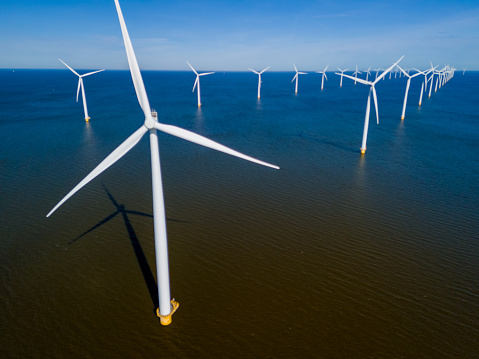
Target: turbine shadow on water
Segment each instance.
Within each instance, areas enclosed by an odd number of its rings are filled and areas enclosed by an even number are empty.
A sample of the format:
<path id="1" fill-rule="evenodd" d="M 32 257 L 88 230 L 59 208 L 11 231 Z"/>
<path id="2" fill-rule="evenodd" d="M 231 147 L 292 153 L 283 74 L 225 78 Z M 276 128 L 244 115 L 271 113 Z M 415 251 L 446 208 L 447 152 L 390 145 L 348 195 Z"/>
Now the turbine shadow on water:
<path id="1" fill-rule="evenodd" d="M 110 200 L 116 208 L 116 211 L 111 214 L 70 242 L 69 244 L 72 244 L 89 233 L 109 222 L 110 220 L 114 218 L 120 213 L 124 222 L 135 254 L 147 287 L 152 301 L 155 312 L 159 298 L 158 297 L 158 288 L 155 279 L 148 263 L 147 259 L 129 218 L 128 215 L 137 215 L 145 217 L 153 218 L 153 215 L 141 212 L 127 210 L 123 204 L 119 204 L 108 190 L 104 184 L 103 187 Z M 166 220 L 171 221 L 186 223 L 185 221 L 168 219 Z"/>
<path id="2" fill-rule="evenodd" d="M 340 144 L 333 141 L 326 140 L 317 138 L 311 136 L 305 135 L 301 132 L 301 133 L 292 136 L 308 140 L 335 147 L 350 152 L 358 153 L 361 152 L 351 147 L 345 146 Z"/>

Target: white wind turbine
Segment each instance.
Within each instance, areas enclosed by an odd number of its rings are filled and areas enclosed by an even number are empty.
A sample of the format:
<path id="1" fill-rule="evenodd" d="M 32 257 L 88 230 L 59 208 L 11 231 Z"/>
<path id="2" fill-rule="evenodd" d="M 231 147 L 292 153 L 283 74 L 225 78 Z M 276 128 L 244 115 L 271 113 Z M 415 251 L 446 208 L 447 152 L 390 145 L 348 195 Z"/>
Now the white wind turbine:
<path id="1" fill-rule="evenodd" d="M 431 75 L 429 79 L 430 82 L 431 80 L 429 92 L 429 97 L 431 97 L 432 89 L 434 81 L 434 76 L 435 74 L 439 74 L 440 72 L 434 69 L 439 65 L 437 65 L 434 67 L 431 61 L 431 67 L 433 70 L 431 71 Z M 436 85 L 437 87 L 437 82 Z"/>
<path id="2" fill-rule="evenodd" d="M 353 77 L 348 75 L 342 75 L 353 80 L 357 80 L 357 81 L 366 85 L 370 85 L 370 89 L 368 97 L 366 111 L 362 143 L 360 150 L 363 155 L 366 150 L 366 146 L 368 127 L 369 123 L 370 107 L 371 91 L 373 96 L 377 119 L 377 123 L 379 123 L 378 107 L 376 90 L 375 89 L 375 85 L 393 68 L 401 61 L 404 56 L 402 56 L 398 61 L 391 66 L 375 79 L 374 82 L 368 81 L 358 78 Z"/>
<path id="3" fill-rule="evenodd" d="M 295 81 L 296 79 L 295 89 L 295 93 L 299 92 L 298 91 L 298 83 L 299 75 L 302 74 L 308 74 L 304 72 L 299 72 L 294 64 L 293 65 L 295 69 L 296 73 L 291 82 Z"/>
<path id="4" fill-rule="evenodd" d="M 366 72 L 366 81 L 368 81 L 368 76 L 371 75 L 370 71 L 371 67 L 371 65 Z"/>
<path id="5" fill-rule="evenodd" d="M 427 81 L 428 83 L 427 76 L 428 74 L 436 68 L 432 68 L 426 71 L 421 71 L 417 69 L 414 69 L 424 75 L 425 78 L 423 83 L 422 84 L 421 89 L 419 102 L 419 106 L 423 105 L 422 104 L 423 93 L 425 93 L 427 89 Z"/>
<path id="6" fill-rule="evenodd" d="M 271 67 L 269 66 L 260 72 L 258 72 L 250 68 L 248 68 L 249 70 L 253 72 L 259 76 L 258 83 L 258 99 L 260 99 L 260 92 L 262 80 L 261 79 L 261 74 L 263 73 Z"/>
<path id="7" fill-rule="evenodd" d="M 277 169 L 278 167 L 245 155 L 204 137 L 175 126 L 159 123 L 155 112 L 151 111 L 148 99 L 139 68 L 118 0 L 114 0 L 117 10 L 131 74 L 139 103 L 144 113 L 145 119 L 141 127 L 129 137 L 109 155 L 89 174 L 60 201 L 47 215 L 48 217 L 76 192 L 116 162 L 135 146 L 147 132 L 150 137 L 150 142 L 152 177 L 153 209 L 155 246 L 157 273 L 159 304 L 157 314 L 160 318 L 161 324 L 166 325 L 171 324 L 171 316 L 178 307 L 178 303 L 170 299 L 169 270 L 168 262 L 166 222 L 160 164 L 159 149 L 157 134 L 157 130 L 176 136 L 194 143 L 263 165 Z"/>
<path id="8" fill-rule="evenodd" d="M 363 73 L 359 71 L 358 72 L 357 64 L 356 66 L 356 70 L 357 71 L 353 72 L 354 77 L 357 78 L 357 75 Z M 356 79 L 354 83 L 356 86 Z"/>
<path id="9" fill-rule="evenodd" d="M 84 109 L 85 121 L 88 122 L 90 118 L 88 114 L 87 105 L 84 87 L 83 81 L 83 77 L 84 77 L 100 72 L 104 71 L 104 69 L 88 73 L 81 75 L 79 74 L 69 66 L 63 61 L 60 58 L 59 61 L 61 62 L 76 75 L 79 77 L 77 92 L 76 102 L 78 102 L 79 92 L 81 87 L 82 94 L 83 104 Z"/>
<path id="10" fill-rule="evenodd" d="M 342 88 L 343 76 L 346 76 L 343 73 L 349 69 L 341 70 L 338 66 L 338 70 L 342 73 L 338 74 L 336 72 L 336 74 L 341 76 L 340 84 L 340 88 L 341 86 Z"/>
<path id="11" fill-rule="evenodd" d="M 410 87 L 411 79 L 417 76 L 421 75 L 425 74 L 424 73 L 418 70 L 415 71 L 419 71 L 417 73 L 413 75 L 409 75 L 409 73 L 407 72 L 398 65 L 397 68 L 407 77 L 408 77 L 405 94 L 402 111 L 401 120 L 404 120 L 405 118 L 405 112 L 407 103 L 408 93 Z M 421 87 L 421 94 L 422 96 L 422 91 L 423 89 Z"/>
<path id="12" fill-rule="evenodd" d="M 316 72 L 322 74 L 322 78 L 321 89 L 322 91 L 324 87 L 324 81 L 325 77 L 327 81 L 327 78 L 326 71 L 329 66 L 328 64 L 325 69 L 322 71 L 318 71 Z"/>
<path id="13" fill-rule="evenodd" d="M 187 60 L 187 63 L 196 75 L 196 79 L 194 84 L 192 92 L 194 92 L 196 85 L 197 87 L 198 106 L 199 107 L 201 107 L 200 84 L 200 79 L 199 81 L 200 76 L 206 76 L 204 75 L 214 74 L 214 72 L 202 73 L 199 74 L 192 66 Z"/>

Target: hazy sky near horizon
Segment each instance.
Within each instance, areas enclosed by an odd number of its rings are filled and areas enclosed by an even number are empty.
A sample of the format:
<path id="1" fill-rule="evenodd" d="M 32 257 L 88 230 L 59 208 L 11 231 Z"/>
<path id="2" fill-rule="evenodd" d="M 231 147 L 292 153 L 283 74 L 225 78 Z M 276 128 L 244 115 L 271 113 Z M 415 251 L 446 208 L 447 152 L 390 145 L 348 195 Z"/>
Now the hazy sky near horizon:
<path id="1" fill-rule="evenodd" d="M 331 71 L 337 67 L 352 68 L 357 64 L 360 68 L 388 66 L 404 54 L 403 66 L 425 68 L 429 66 L 429 61 L 442 66 L 448 64 L 459 69 L 479 70 L 479 0 L 444 1 L 440 0 L 411 1 L 296 0 L 234 1 L 207 0 L 201 1 L 119 0 L 141 70 L 189 70 L 186 60 L 199 70 L 226 71 L 247 71 L 248 67 L 259 69 L 271 66 L 271 71 L 293 71 L 294 62 L 300 71 L 318 71 L 329 64 Z M 59 57 L 75 69 L 127 69 L 128 65 L 115 6 L 113 0 L 88 0 L 73 2 L 66 0 L 2 0 L 0 6 L 0 68 L 62 68 Z"/>

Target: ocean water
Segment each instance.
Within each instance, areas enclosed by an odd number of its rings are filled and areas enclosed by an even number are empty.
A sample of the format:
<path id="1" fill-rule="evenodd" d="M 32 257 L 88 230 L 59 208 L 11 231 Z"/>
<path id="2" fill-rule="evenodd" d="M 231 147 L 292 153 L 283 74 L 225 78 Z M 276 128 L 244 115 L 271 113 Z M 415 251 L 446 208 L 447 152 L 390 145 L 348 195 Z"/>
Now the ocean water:
<path id="1" fill-rule="evenodd" d="M 191 92 L 195 78 L 192 72 L 142 72 L 150 103 L 158 112 L 160 121 L 188 129 L 252 156 L 282 167 L 277 171 L 204 148 L 164 134 L 159 135 L 168 229 L 171 294 L 181 304 L 170 326 L 162 328 L 155 314 L 157 295 L 151 196 L 151 180 L 148 136 L 119 161 L 70 199 L 49 218 L 44 217 L 56 203 L 144 122 L 128 71 L 108 71 L 84 78 L 91 122 L 85 124 L 81 102 L 75 103 L 77 78 L 67 70 L 0 70 L 0 340 L 0 358 L 479 358 L 479 72 L 458 73 L 419 107 L 420 78 L 412 80 L 405 120 L 400 120 L 406 79 L 383 80 L 378 85 L 379 126 L 372 108 L 366 155 L 359 154 L 369 87 L 345 79 L 339 88 L 339 77 L 330 72 L 322 92 L 320 74 L 300 75 L 299 92 L 294 95 L 293 72 L 264 72 L 261 101 L 256 99 L 257 74 L 221 72 L 201 78 L 202 108 L 196 106 L 196 93 Z"/>

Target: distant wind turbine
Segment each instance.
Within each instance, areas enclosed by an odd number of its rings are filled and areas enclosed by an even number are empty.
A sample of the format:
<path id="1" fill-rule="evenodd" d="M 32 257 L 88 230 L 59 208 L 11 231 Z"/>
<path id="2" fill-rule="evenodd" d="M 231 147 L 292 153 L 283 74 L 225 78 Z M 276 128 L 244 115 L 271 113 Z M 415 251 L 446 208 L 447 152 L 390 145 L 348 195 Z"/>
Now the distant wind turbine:
<path id="1" fill-rule="evenodd" d="M 373 96 L 377 119 L 377 123 L 379 123 L 378 107 L 376 91 L 375 86 L 383 77 L 401 61 L 404 56 L 402 56 L 398 61 L 391 66 L 375 79 L 374 82 L 368 81 L 358 78 L 353 77 L 348 75 L 342 75 L 353 80 L 356 80 L 361 83 L 366 85 L 370 85 L 370 89 L 367 102 L 366 113 L 363 134 L 362 144 L 360 150 L 363 155 L 366 150 L 366 145 L 368 129 L 369 122 L 371 91 Z M 338 73 L 335 74 L 339 75 Z"/>
<path id="2" fill-rule="evenodd" d="M 196 79 L 194 84 L 192 92 L 194 92 L 196 86 L 197 88 L 197 93 L 198 103 L 198 107 L 201 107 L 201 103 L 200 86 L 200 76 L 206 76 L 204 75 L 214 74 L 214 72 L 200 73 L 200 74 L 193 68 L 191 64 L 187 61 L 187 63 L 196 75 Z"/>
<path id="3" fill-rule="evenodd" d="M 366 72 L 366 81 L 368 81 L 368 76 L 371 75 L 370 71 L 371 67 L 371 65 Z"/>
<path id="4" fill-rule="evenodd" d="M 169 271 L 167 245 L 167 237 L 166 222 L 160 164 L 157 130 L 161 131 L 194 143 L 207 147 L 247 160 L 266 166 L 279 169 L 278 167 L 245 155 L 204 137 L 175 126 L 158 123 L 156 112 L 152 112 L 137 61 L 121 10 L 118 0 L 114 0 L 119 19 L 132 79 L 140 106 L 144 113 L 145 119 L 141 127 L 137 130 L 109 155 L 89 174 L 60 201 L 47 215 L 47 218 L 75 193 L 121 158 L 138 143 L 145 134 L 149 132 L 150 142 L 152 178 L 154 232 L 159 302 L 157 313 L 162 325 L 167 325 L 171 323 L 171 317 L 178 307 L 178 303 L 170 299 Z"/>
<path id="5" fill-rule="evenodd" d="M 327 78 L 326 71 L 329 65 L 327 65 L 325 69 L 322 71 L 318 71 L 316 72 L 322 74 L 322 78 L 321 89 L 322 91 L 324 87 L 324 81 L 325 77 L 327 81 Z"/>
<path id="6" fill-rule="evenodd" d="M 439 65 L 437 65 L 434 67 L 431 61 L 431 68 L 433 68 L 433 71 L 431 71 L 431 75 L 429 79 L 430 82 L 431 80 L 429 92 L 429 97 L 431 97 L 432 89 L 434 81 L 434 75 L 439 73 L 440 72 L 434 69 Z M 436 88 L 437 86 L 437 81 L 436 83 Z"/>
<path id="7" fill-rule="evenodd" d="M 356 70 L 353 74 L 355 78 L 357 78 L 357 75 L 363 73 L 359 71 L 358 72 L 357 64 L 356 66 Z M 355 80 L 354 84 L 356 84 L 356 80 Z"/>
<path id="8" fill-rule="evenodd" d="M 293 65 L 295 69 L 296 73 L 291 82 L 295 81 L 296 79 L 295 89 L 295 93 L 299 92 L 298 91 L 298 83 L 299 75 L 302 74 L 308 74 L 304 72 L 299 72 L 294 64 Z"/>
<path id="9" fill-rule="evenodd" d="M 269 66 L 260 72 L 258 72 L 250 68 L 248 68 L 249 70 L 253 72 L 259 76 L 258 83 L 258 99 L 260 99 L 260 92 L 262 80 L 261 79 L 261 74 L 263 73 L 271 67 Z"/>
<path id="10" fill-rule="evenodd" d="M 423 72 L 420 72 L 420 71 L 413 75 L 409 75 L 409 73 L 407 72 L 398 65 L 397 64 L 397 68 L 407 77 L 408 77 L 405 94 L 402 111 L 401 120 L 404 120 L 405 118 L 405 112 L 407 103 L 408 93 L 410 87 L 411 79 L 415 77 L 423 74 Z M 421 90 L 421 95 L 422 93 L 422 88 Z"/>
<path id="11" fill-rule="evenodd" d="M 338 66 L 338 70 L 342 73 L 338 74 L 336 72 L 336 74 L 341 76 L 340 84 L 340 88 L 341 86 L 342 88 L 343 76 L 346 76 L 343 73 L 349 69 L 341 70 Z"/>
<path id="12" fill-rule="evenodd" d="M 425 78 L 423 83 L 422 84 L 420 93 L 419 106 L 423 105 L 422 104 L 423 93 L 425 93 L 427 89 L 427 76 L 430 72 L 434 70 L 434 68 L 432 68 L 426 71 L 421 71 L 417 69 L 414 69 L 424 75 Z"/>
<path id="13" fill-rule="evenodd" d="M 79 77 L 77 92 L 76 102 L 78 102 L 79 92 L 81 87 L 83 103 L 84 110 L 85 120 L 87 123 L 90 119 L 89 114 L 88 116 L 87 104 L 84 87 L 83 81 L 83 77 L 84 77 L 100 72 L 104 71 L 104 69 L 92 72 L 87 73 L 82 75 L 79 74 L 69 66 L 63 61 L 60 58 L 59 61 L 61 62 L 76 75 Z"/>

